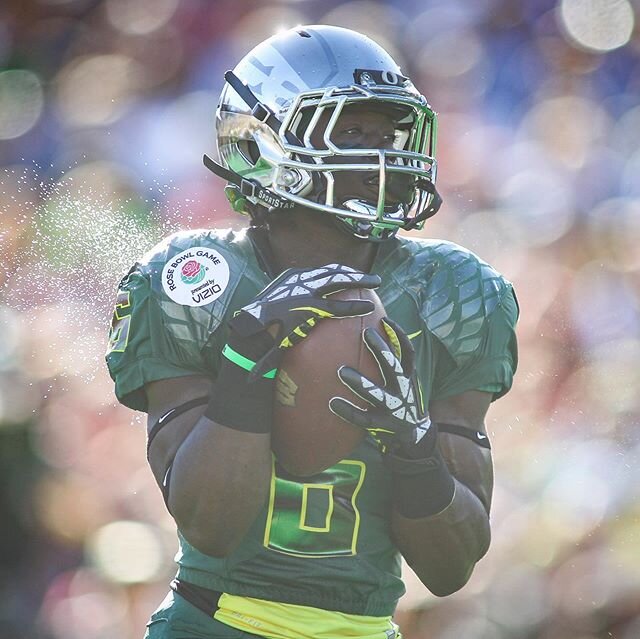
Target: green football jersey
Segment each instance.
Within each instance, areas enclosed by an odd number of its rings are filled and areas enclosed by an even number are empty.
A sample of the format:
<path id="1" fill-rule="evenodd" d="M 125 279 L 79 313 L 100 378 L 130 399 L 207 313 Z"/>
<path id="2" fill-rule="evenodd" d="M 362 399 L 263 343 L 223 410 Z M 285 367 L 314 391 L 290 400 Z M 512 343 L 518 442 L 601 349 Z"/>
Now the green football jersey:
<path id="1" fill-rule="evenodd" d="M 373 440 L 365 439 L 347 458 L 314 477 L 299 478 L 287 474 L 275 461 L 268 502 L 237 549 L 222 560 L 201 553 L 180 536 L 179 578 L 197 585 L 231 594 L 371 616 L 391 615 L 404 591 L 400 573 L 400 556 L 390 536 L 391 477 Z M 173 235 L 143 257 L 120 283 L 106 358 L 119 401 L 136 410 L 146 411 L 145 384 L 155 380 L 197 374 L 215 377 L 226 336 L 226 320 L 269 283 L 244 232 L 188 231 Z M 519 310 L 510 283 L 472 253 L 448 241 L 395 239 L 381 244 L 372 271 L 380 275 L 383 283 L 377 291 L 389 316 L 400 324 L 412 340 L 426 401 L 451 396 L 470 390 L 485 390 L 498 397 L 509 390 L 518 359 L 514 329 Z"/>

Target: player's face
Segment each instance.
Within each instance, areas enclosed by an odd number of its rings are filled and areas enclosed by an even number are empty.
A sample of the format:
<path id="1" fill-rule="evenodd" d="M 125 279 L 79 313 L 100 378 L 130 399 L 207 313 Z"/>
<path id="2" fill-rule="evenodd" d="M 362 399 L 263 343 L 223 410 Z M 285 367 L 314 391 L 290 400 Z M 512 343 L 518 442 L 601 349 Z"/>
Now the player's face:
<path id="1" fill-rule="evenodd" d="M 392 114 L 381 109 L 352 105 L 345 108 L 341 114 L 330 135 L 330 139 L 337 147 L 347 149 L 393 149 L 397 134 L 396 121 Z M 376 202 L 378 195 L 379 175 L 377 170 L 369 172 L 363 171 L 343 171 L 334 173 L 334 192 L 336 201 L 344 201 L 351 198 Z M 412 180 L 396 173 L 387 178 L 387 203 L 392 204 L 404 201 L 411 195 Z M 324 112 L 310 139 L 316 148 L 325 148 L 323 133 L 331 116 L 331 112 Z M 330 158 L 332 163 L 375 163 L 377 159 L 367 156 L 358 157 L 350 156 L 349 158 L 341 157 Z"/>

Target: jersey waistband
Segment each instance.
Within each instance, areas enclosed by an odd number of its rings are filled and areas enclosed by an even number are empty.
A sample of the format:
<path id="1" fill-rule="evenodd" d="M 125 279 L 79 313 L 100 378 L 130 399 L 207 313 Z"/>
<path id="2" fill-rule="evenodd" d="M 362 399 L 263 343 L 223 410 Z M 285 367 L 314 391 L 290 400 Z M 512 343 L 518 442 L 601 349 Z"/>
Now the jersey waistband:
<path id="1" fill-rule="evenodd" d="M 179 565 L 177 576 L 179 579 L 202 588 L 220 592 L 231 592 L 237 595 L 259 599 L 266 599 L 357 615 L 380 617 L 391 617 L 394 613 L 398 597 L 402 592 L 387 594 L 388 590 L 381 588 L 371 588 L 367 594 L 359 593 L 355 596 L 352 588 L 346 587 L 329 591 L 321 587 L 311 592 L 308 586 L 297 588 L 291 584 L 283 585 L 273 581 L 269 586 L 252 584 L 247 578 L 240 582 L 215 574 L 183 565 Z"/>
<path id="2" fill-rule="evenodd" d="M 176 578 L 171 585 L 172 589 L 204 613 L 231 627 L 271 639 L 334 639 L 338 636 L 342 639 L 402 639 L 398 627 L 389 616 L 377 617 L 350 614 L 294 604 L 290 604 L 228 594 L 206 589 Z"/>

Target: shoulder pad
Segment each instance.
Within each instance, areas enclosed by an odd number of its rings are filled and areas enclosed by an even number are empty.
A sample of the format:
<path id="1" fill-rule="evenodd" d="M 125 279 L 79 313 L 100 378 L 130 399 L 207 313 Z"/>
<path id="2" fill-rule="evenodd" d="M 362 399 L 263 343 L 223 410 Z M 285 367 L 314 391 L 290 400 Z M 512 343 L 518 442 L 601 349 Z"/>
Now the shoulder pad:
<path id="1" fill-rule="evenodd" d="M 166 238 L 143 256 L 130 272 L 138 272 L 149 280 L 152 296 L 163 311 L 167 326 L 178 338 L 186 340 L 188 334 L 190 340 L 195 331 L 201 341 L 221 323 L 234 291 L 243 277 L 259 280 L 259 274 L 251 272 L 248 266 L 249 242 L 244 232 L 237 233 L 226 230 L 195 230 L 178 232 Z M 262 287 L 262 282 L 256 282 L 258 289 Z M 189 332 L 186 326 L 193 327 Z"/>
<path id="2" fill-rule="evenodd" d="M 440 240 L 408 240 L 402 237 L 400 250 L 403 254 L 399 264 L 394 267 L 394 279 L 415 298 L 421 316 L 427 329 L 442 343 L 450 354 L 458 361 L 464 360 L 472 354 L 480 344 L 488 318 L 512 286 L 503 276 L 472 252 L 454 243 Z"/>
<path id="3" fill-rule="evenodd" d="M 192 230 L 180 231 L 168 236 L 143 255 L 136 265 L 138 271 L 148 273 L 156 269 L 158 264 L 164 264 L 171 258 L 185 250 L 201 246 L 213 248 L 226 253 L 233 252 L 233 243 L 244 237 L 244 234 L 236 234 L 231 229 L 215 230 L 200 230 Z"/>

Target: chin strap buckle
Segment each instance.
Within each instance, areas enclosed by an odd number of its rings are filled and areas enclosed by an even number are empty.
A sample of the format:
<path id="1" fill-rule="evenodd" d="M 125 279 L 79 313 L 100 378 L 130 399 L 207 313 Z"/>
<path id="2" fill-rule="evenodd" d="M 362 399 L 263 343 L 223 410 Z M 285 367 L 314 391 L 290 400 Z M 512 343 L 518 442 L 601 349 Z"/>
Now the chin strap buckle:
<path id="1" fill-rule="evenodd" d="M 257 102 L 252 108 L 251 112 L 253 117 L 266 124 L 269 125 L 269 120 L 274 114 L 267 106 L 260 102 Z"/>
<path id="2" fill-rule="evenodd" d="M 256 197 L 256 192 L 257 186 L 255 182 L 242 178 L 239 185 L 239 189 L 242 195 L 249 197 Z"/>

